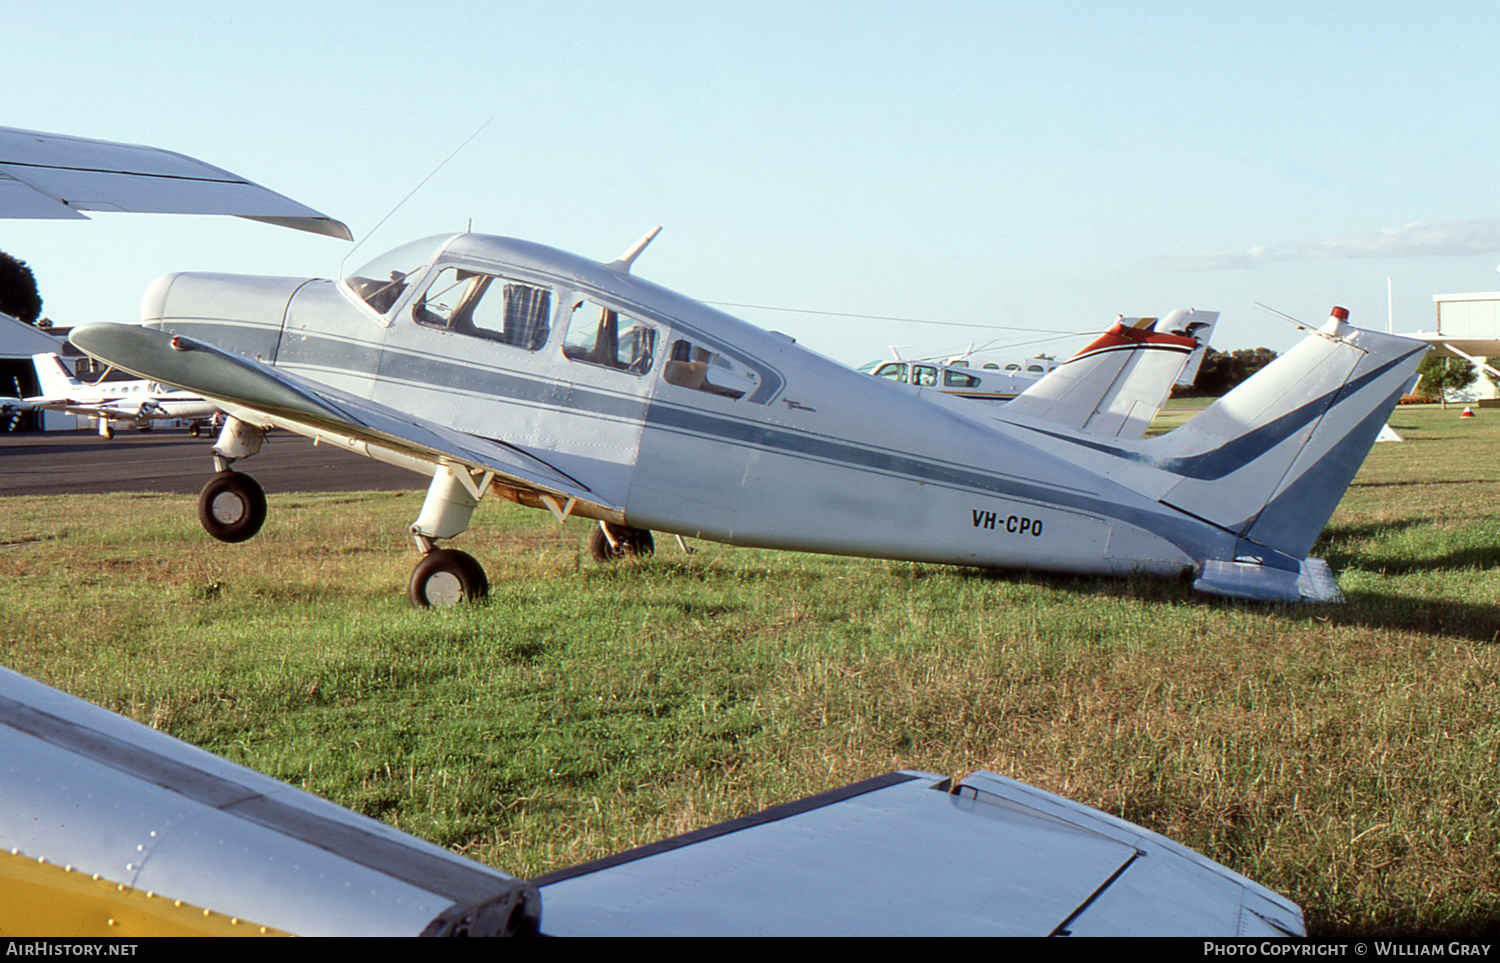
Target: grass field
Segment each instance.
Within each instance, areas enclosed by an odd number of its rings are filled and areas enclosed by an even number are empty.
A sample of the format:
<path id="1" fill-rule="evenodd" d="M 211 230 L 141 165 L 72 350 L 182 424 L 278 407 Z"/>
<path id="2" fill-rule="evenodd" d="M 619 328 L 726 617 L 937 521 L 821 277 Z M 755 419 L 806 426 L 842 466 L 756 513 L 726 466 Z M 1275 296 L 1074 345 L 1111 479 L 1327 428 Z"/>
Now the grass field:
<path id="1" fill-rule="evenodd" d="M 198 529 L 193 498 L 147 494 L 0 500 L 0 662 L 17 670 L 514 874 L 528 876 L 894 769 L 914 768 L 958 776 L 988 768 L 1130 819 L 1188 845 L 1302 904 L 1311 934 L 1496 933 L 1500 918 L 1500 411 L 1460 422 L 1455 411 L 1400 408 L 1391 422 L 1408 442 L 1377 445 L 1315 550 L 1332 564 L 1348 601 L 1324 606 L 1246 604 L 1202 596 L 1175 582 L 1054 577 L 739 549 L 703 543 L 688 557 L 663 536 L 657 557 L 601 568 L 588 559 L 585 526 L 488 500 L 456 544 L 484 562 L 493 586 L 489 604 L 447 611 L 412 611 L 403 595 L 414 554 L 405 532 L 421 494 L 274 495 L 266 531 L 242 546 L 216 544 Z"/>

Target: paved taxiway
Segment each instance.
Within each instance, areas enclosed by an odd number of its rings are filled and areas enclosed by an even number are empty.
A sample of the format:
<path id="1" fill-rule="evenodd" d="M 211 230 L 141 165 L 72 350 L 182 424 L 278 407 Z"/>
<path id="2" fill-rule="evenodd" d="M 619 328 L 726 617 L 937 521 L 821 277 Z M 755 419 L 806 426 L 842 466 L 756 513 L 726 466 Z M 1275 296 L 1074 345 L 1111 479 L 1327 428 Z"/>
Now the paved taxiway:
<path id="1" fill-rule="evenodd" d="M 182 429 L 160 429 L 143 433 L 120 428 L 113 440 L 104 440 L 93 431 L 0 433 L 0 496 L 42 494 L 73 494 L 133 491 L 197 494 L 213 472 L 211 449 L 216 433 L 193 439 Z M 237 464 L 271 494 L 294 491 L 425 490 L 428 480 L 424 476 L 322 445 L 288 432 L 272 431 L 258 454 Z"/>

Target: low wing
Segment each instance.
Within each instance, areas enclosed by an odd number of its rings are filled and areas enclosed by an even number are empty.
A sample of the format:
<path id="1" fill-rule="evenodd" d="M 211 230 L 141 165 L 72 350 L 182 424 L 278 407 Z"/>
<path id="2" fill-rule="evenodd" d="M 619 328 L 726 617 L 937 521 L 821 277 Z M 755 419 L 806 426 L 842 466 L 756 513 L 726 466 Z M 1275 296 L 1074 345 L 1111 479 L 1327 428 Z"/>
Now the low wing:
<path id="1" fill-rule="evenodd" d="M 81 211 L 228 214 L 348 240 L 353 237 L 344 224 L 232 173 L 178 153 L 150 147 L 0 127 L 0 217 L 82 219 Z"/>
<path id="2" fill-rule="evenodd" d="M 363 454 L 379 457 L 431 473 L 440 465 L 461 466 L 471 471 L 489 474 L 516 489 L 588 506 L 590 517 L 617 519 L 623 506 L 603 502 L 584 482 L 560 471 L 521 448 L 446 428 L 430 421 L 286 373 L 208 344 L 142 327 L 119 324 L 93 324 L 74 329 L 69 338 L 83 351 L 140 377 L 196 393 L 241 420 L 267 427 L 281 427 L 318 440 L 336 441 Z"/>
<path id="3" fill-rule="evenodd" d="M 1302 913 L 1294 903 L 1142 827 L 998 775 L 978 772 L 956 788 L 932 773 L 893 773 L 530 881 L 514 879 L 0 667 L 0 754 L 8 788 L 0 814 L 0 932 L 111 936 L 278 932 L 317 935 L 534 933 L 631 935 L 838 934 L 1178 935 L 1198 938 L 1303 935 Z"/>

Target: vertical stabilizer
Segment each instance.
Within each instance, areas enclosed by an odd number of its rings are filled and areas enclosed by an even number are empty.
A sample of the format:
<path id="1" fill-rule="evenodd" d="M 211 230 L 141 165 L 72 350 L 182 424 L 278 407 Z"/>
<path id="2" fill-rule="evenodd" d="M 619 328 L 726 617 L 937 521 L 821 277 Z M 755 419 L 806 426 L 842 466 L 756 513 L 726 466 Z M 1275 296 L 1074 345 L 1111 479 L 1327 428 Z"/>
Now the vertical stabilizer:
<path id="1" fill-rule="evenodd" d="M 1007 404 L 1007 412 L 1039 417 L 1061 425 L 1104 437 L 1141 439 L 1175 384 L 1193 377 L 1219 312 L 1177 311 L 1168 315 L 1161 331 L 1156 318 L 1121 318 L 1103 335 Z"/>
<path id="2" fill-rule="evenodd" d="M 1256 562 L 1263 547 L 1299 560 L 1310 550 L 1374 442 L 1426 348 L 1421 342 L 1347 326 L 1345 309 L 1335 308 L 1329 323 L 1175 431 L 1150 444 L 1159 466 L 1178 478 L 1158 497 L 1160 502 L 1235 532 L 1243 540 L 1235 561 Z"/>
<path id="3" fill-rule="evenodd" d="M 84 386 L 68 372 L 56 353 L 33 354 L 32 358 L 43 398 L 51 399 L 66 399 L 75 396 Z"/>

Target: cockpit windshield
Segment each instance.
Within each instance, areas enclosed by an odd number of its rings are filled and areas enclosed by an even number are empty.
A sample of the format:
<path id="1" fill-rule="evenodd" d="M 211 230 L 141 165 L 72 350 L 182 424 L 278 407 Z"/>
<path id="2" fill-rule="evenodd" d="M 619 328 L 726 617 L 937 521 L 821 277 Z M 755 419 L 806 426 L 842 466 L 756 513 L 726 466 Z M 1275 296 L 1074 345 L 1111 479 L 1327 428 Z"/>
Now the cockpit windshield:
<path id="1" fill-rule="evenodd" d="M 375 258 L 342 280 L 351 292 L 378 313 L 385 314 L 406 289 L 408 276 L 428 263 L 439 249 L 455 235 L 432 236 L 408 243 Z"/>

